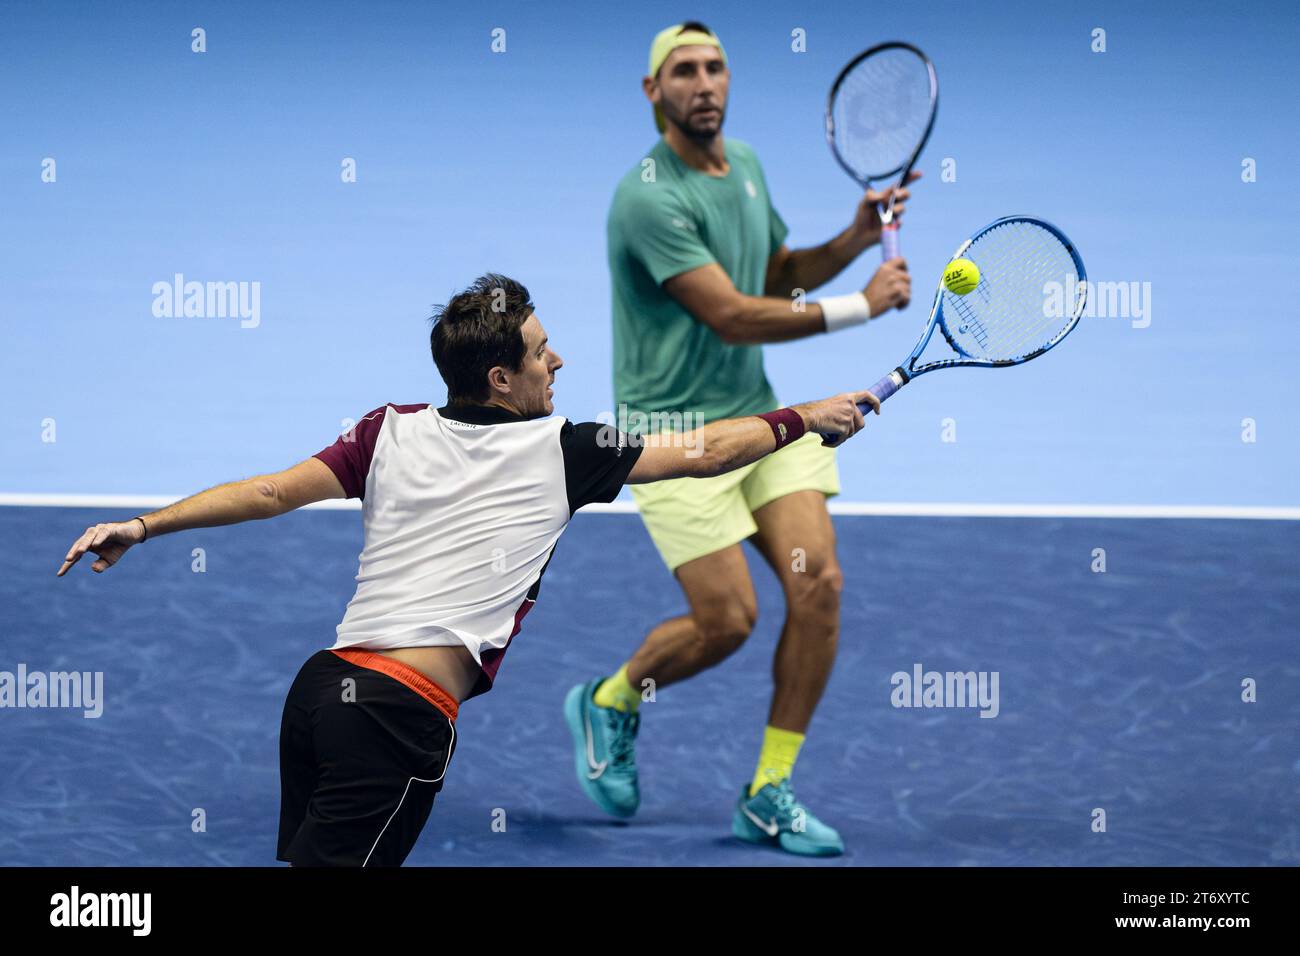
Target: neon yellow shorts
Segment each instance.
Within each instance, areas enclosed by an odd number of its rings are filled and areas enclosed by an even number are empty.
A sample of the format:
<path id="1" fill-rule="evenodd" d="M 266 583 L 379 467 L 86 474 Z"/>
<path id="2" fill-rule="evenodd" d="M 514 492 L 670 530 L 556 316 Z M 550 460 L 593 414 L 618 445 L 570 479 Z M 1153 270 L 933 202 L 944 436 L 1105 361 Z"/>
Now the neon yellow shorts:
<path id="1" fill-rule="evenodd" d="M 723 475 L 707 478 L 680 478 L 629 486 L 642 518 L 664 562 L 671 572 L 685 563 L 739 543 L 758 531 L 752 513 L 774 500 L 797 491 L 817 490 L 829 497 L 840 491 L 835 449 L 824 447 L 817 434 L 810 434 L 759 461 Z"/>

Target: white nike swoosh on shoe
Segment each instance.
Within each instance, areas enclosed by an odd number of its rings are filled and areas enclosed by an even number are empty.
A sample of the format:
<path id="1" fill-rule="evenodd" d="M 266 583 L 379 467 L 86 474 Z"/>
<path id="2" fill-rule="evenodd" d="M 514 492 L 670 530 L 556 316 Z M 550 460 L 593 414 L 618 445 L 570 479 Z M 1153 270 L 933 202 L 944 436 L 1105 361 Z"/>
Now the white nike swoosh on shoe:
<path id="1" fill-rule="evenodd" d="M 584 707 L 584 722 L 586 742 L 586 755 L 589 768 L 588 775 L 588 780 L 594 780 L 602 776 L 608 764 L 608 760 L 597 762 L 594 756 L 594 737 L 589 714 Z"/>
<path id="2" fill-rule="evenodd" d="M 777 836 L 779 832 L 779 827 L 774 817 L 765 822 L 750 811 L 748 807 L 742 806 L 742 811 L 751 822 L 765 832 L 768 836 L 773 837 Z"/>

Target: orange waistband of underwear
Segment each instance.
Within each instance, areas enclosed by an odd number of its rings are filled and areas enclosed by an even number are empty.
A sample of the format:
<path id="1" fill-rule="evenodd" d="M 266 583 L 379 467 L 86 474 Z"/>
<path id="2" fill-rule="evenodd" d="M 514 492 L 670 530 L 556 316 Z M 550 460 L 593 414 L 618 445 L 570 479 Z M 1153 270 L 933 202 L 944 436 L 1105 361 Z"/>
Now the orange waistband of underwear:
<path id="1" fill-rule="evenodd" d="M 458 714 L 458 702 L 442 688 L 419 671 L 400 661 L 387 656 L 363 650 L 346 648 L 342 649 L 331 649 L 334 654 L 357 666 L 381 672 L 403 684 L 422 696 L 451 720 L 456 721 Z"/>

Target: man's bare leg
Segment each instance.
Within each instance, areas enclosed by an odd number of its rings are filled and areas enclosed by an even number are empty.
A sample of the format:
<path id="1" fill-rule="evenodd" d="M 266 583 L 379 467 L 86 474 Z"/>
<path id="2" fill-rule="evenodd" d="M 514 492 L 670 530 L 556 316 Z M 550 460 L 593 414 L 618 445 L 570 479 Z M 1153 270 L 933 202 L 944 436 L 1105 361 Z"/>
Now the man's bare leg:
<path id="1" fill-rule="evenodd" d="M 773 663 L 774 692 L 754 777 L 740 798 L 733 814 L 733 834 L 746 841 L 761 844 L 775 842 L 788 852 L 810 856 L 831 856 L 843 853 L 843 843 L 837 831 L 818 820 L 795 798 L 790 779 L 807 728 L 831 672 L 838 641 L 841 576 L 834 552 L 834 535 L 822 492 L 801 490 L 773 501 L 753 513 L 760 530 L 753 540 L 781 582 L 787 604 L 786 618 Z"/>
<path id="2" fill-rule="evenodd" d="M 657 688 L 680 681 L 721 661 L 741 645 L 752 630 L 757 614 L 757 603 L 743 551 L 738 543 L 680 566 L 675 573 L 690 603 L 690 614 L 665 621 L 652 630 L 632 659 L 610 678 L 593 680 L 570 689 L 563 710 L 574 741 L 577 777 L 585 793 L 606 812 L 619 817 L 631 817 L 639 806 L 640 793 L 634 751 L 644 679 L 653 679 Z"/>
<path id="3" fill-rule="evenodd" d="M 816 491 L 800 491 L 772 501 L 753 513 L 760 530 L 752 539 L 781 582 L 787 605 L 785 622 L 773 661 L 774 691 L 768 720 L 772 726 L 803 734 L 806 730 L 832 671 L 838 644 L 842 575 L 835 553 L 835 535 L 823 493 Z"/>
<path id="4" fill-rule="evenodd" d="M 737 544 L 681 565 L 674 572 L 690 604 L 690 613 L 663 622 L 653 629 L 627 664 L 628 682 L 638 689 L 648 677 L 659 688 L 684 680 L 720 662 L 741 646 L 752 631 L 757 615 L 757 601 L 742 548 Z"/>

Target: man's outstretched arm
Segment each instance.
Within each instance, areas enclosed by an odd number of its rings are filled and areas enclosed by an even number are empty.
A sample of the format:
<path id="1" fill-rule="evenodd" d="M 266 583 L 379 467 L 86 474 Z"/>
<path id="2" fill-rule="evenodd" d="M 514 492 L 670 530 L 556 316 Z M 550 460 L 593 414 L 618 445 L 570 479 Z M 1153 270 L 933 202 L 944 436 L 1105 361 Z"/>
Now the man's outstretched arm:
<path id="1" fill-rule="evenodd" d="M 866 422 L 856 403 L 865 402 L 879 415 L 881 403 L 868 390 L 794 406 L 761 416 L 751 416 L 715 421 L 696 431 L 689 441 L 680 441 L 681 436 L 644 436 L 644 447 L 625 481 L 630 485 L 681 477 L 710 477 L 731 471 L 753 462 L 798 439 L 808 430 L 834 436 L 834 440 L 824 440 L 823 444 L 837 446 L 861 429 Z"/>
<path id="2" fill-rule="evenodd" d="M 124 522 L 102 523 L 88 528 L 67 553 L 56 576 L 63 576 L 87 551 L 98 555 L 91 570 L 101 572 L 114 565 L 131 546 L 158 535 L 197 528 L 222 526 L 250 520 L 270 518 L 320 500 L 345 497 L 344 489 L 330 468 L 314 456 L 284 471 L 219 485 L 152 512 Z"/>

